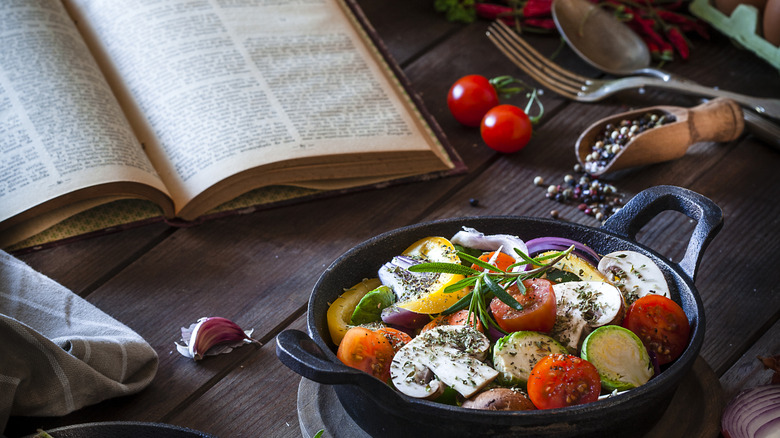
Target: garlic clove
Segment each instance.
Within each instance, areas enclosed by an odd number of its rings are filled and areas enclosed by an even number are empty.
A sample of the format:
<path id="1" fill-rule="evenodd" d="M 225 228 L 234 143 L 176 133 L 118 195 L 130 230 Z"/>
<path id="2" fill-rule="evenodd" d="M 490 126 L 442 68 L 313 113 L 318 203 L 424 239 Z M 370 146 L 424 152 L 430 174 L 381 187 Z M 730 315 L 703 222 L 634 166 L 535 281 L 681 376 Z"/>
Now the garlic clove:
<path id="1" fill-rule="evenodd" d="M 240 326 L 228 319 L 220 317 L 204 317 L 188 327 L 182 327 L 182 343 L 176 342 L 177 351 L 184 356 L 198 361 L 207 355 L 213 355 L 227 353 L 246 343 L 259 343 L 251 337 L 253 330 L 243 331 Z"/>

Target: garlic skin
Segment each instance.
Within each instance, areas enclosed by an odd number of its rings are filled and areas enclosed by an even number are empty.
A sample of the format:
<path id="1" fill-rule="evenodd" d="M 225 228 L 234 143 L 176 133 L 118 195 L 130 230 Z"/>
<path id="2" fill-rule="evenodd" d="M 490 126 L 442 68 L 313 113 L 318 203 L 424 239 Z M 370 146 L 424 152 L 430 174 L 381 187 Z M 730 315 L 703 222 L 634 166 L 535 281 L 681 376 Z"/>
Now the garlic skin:
<path id="1" fill-rule="evenodd" d="M 176 342 L 176 347 L 181 355 L 200 361 L 204 356 L 227 353 L 246 343 L 259 343 L 250 337 L 254 329 L 244 331 L 235 323 L 225 318 L 219 317 L 204 317 L 188 327 L 181 327 L 182 343 Z"/>

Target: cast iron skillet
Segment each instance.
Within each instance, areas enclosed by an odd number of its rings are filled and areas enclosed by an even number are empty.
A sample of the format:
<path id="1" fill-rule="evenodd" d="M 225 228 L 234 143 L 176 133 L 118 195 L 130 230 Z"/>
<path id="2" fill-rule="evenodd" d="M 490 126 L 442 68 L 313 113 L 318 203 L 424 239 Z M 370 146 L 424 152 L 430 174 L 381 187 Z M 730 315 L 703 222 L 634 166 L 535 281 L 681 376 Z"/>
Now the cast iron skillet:
<path id="1" fill-rule="evenodd" d="M 405 227 L 379 235 L 351 249 L 331 264 L 315 285 L 308 304 L 308 335 L 298 330 L 286 330 L 277 336 L 277 355 L 284 364 L 300 375 L 319 383 L 336 385 L 334 389 L 345 410 L 360 427 L 373 436 L 464 436 L 583 437 L 640 436 L 659 420 L 670 401 L 681 379 L 685 377 L 700 352 L 704 336 L 704 317 L 702 303 L 693 283 L 703 252 L 722 226 L 722 211 L 712 201 L 690 190 L 672 186 L 657 186 L 639 193 L 599 229 L 553 220 L 525 217 L 487 217 L 447 219 Z M 565 237 L 579 241 L 604 254 L 617 250 L 634 250 L 649 256 L 660 267 L 668 282 L 674 299 L 683 307 L 691 326 L 691 341 L 682 356 L 662 370 L 661 374 L 643 386 L 618 396 L 579 406 L 541 411 L 500 412 L 471 410 L 407 397 L 367 374 L 341 364 L 333 352 L 326 321 L 327 306 L 345 289 L 365 278 L 375 277 L 379 267 L 417 240 L 429 236 L 451 237 L 464 226 L 472 227 L 486 234 L 514 234 L 525 240 L 545 236 Z M 654 217 L 666 210 L 678 211 L 697 221 L 682 260 L 674 263 L 636 241 L 637 232 Z"/>

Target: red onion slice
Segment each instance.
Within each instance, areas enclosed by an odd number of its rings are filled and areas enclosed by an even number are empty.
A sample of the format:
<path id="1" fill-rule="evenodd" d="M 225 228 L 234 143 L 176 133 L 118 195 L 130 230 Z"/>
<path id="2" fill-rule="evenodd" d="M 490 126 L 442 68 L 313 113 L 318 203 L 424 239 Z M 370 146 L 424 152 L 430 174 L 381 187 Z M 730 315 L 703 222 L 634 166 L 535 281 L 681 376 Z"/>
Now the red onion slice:
<path id="1" fill-rule="evenodd" d="M 574 253 L 597 267 L 601 257 L 592 249 L 584 244 L 570 239 L 558 237 L 542 237 L 530 240 L 526 242 L 528 250 L 528 255 L 532 257 L 540 253 L 548 251 L 563 251 L 574 245 Z"/>
<path id="2" fill-rule="evenodd" d="M 780 385 L 764 385 L 747 389 L 741 392 L 731 400 L 725 409 L 721 423 L 724 436 L 728 438 L 767 438 L 780 436 Z"/>
<path id="3" fill-rule="evenodd" d="M 382 310 L 381 315 L 382 321 L 393 326 L 411 329 L 415 329 L 423 327 L 426 324 L 431 321 L 430 315 L 413 312 L 393 305 L 385 308 Z"/>

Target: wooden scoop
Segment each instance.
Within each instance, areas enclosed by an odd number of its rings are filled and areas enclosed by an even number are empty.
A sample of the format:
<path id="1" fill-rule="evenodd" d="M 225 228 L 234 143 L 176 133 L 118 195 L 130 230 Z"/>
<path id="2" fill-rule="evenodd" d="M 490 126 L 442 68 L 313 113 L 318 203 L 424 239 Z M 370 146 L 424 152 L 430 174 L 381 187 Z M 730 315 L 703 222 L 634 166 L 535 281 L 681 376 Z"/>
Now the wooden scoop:
<path id="1" fill-rule="evenodd" d="M 622 169 L 673 160 L 683 156 L 690 145 L 705 141 L 725 142 L 734 140 L 740 136 L 744 129 L 744 117 L 741 107 L 731 99 L 718 98 L 692 108 L 669 106 L 661 106 L 649 107 L 622 113 L 605 118 L 594 123 L 583 132 L 575 144 L 575 151 L 578 161 L 591 175 L 596 176 Z M 615 156 L 605 167 L 597 169 L 587 169 L 586 158 L 591 152 L 597 136 L 602 132 L 607 124 L 617 125 L 623 120 L 634 120 L 647 113 L 660 113 L 674 116 L 676 121 L 652 128 L 634 136 Z"/>

